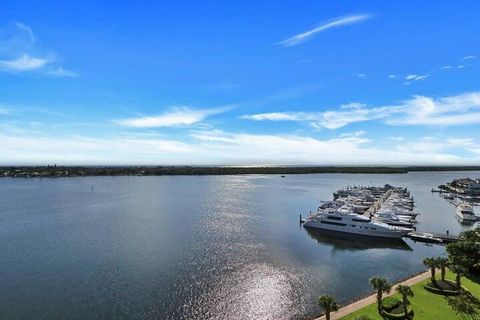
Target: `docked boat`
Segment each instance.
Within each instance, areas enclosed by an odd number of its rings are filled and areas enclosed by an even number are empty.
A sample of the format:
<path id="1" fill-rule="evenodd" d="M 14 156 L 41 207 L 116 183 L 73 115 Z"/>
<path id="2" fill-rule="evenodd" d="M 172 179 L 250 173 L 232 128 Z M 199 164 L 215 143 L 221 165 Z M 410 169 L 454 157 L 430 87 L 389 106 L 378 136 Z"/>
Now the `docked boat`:
<path id="1" fill-rule="evenodd" d="M 474 213 L 473 207 L 470 204 L 466 203 L 462 203 L 457 206 L 456 210 L 456 214 L 461 220 L 466 221 L 476 221 L 479 219 Z"/>
<path id="2" fill-rule="evenodd" d="M 392 226 L 381 222 L 371 220 L 367 217 L 358 215 L 352 212 L 328 211 L 329 212 L 320 211 L 309 216 L 303 227 L 309 228 L 313 228 L 338 232 L 375 237 L 398 239 L 412 230 L 410 229 Z"/>
<path id="3" fill-rule="evenodd" d="M 404 218 L 402 219 L 393 213 L 389 212 L 377 212 L 377 213 L 373 215 L 374 219 L 381 222 L 394 226 L 398 226 L 407 228 L 411 228 L 414 224 L 408 219 Z"/>

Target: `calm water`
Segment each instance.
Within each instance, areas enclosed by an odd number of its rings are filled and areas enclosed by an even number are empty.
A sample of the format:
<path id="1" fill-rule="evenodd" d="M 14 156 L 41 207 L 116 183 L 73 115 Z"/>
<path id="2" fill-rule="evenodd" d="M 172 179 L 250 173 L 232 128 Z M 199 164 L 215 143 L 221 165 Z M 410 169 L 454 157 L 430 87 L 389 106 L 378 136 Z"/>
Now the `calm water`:
<path id="1" fill-rule="evenodd" d="M 272 176 L 146 177 L 111 177 L 44 179 L 0 179 L 0 319 L 297 319 L 320 313 L 315 301 L 320 293 L 333 294 L 342 303 L 369 292 L 368 278 L 378 274 L 393 281 L 424 269 L 421 263 L 422 257 L 444 254 L 444 247 L 414 243 L 408 240 L 403 244 L 378 241 L 361 242 L 309 233 L 298 224 L 298 215 L 315 209 L 321 200 L 331 200 L 333 191 L 348 184 L 389 184 L 409 187 L 420 213 L 418 230 L 458 233 L 464 228 L 456 221 L 454 207 L 430 192 L 431 188 L 457 177 L 480 176 L 480 172 L 458 173 L 412 173 L 401 175 L 358 175 L 336 174 Z"/>

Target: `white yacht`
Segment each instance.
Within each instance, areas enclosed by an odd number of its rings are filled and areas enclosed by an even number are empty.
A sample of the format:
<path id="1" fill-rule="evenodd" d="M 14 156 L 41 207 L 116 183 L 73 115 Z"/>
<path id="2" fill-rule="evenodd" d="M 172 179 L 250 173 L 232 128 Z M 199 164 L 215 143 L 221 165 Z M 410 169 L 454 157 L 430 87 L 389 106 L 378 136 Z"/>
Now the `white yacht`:
<path id="1" fill-rule="evenodd" d="M 410 219 L 406 218 L 400 218 L 396 215 L 393 213 L 386 211 L 380 211 L 373 215 L 373 216 L 376 221 L 378 221 L 394 226 L 399 226 L 403 227 L 410 228 L 412 227 L 413 223 Z"/>
<path id="2" fill-rule="evenodd" d="M 391 226 L 381 222 L 376 222 L 366 217 L 350 212 L 345 212 L 334 211 L 324 212 L 320 211 L 315 214 L 310 215 L 304 225 L 304 227 L 321 229 L 345 233 L 384 238 L 395 238 L 400 239 L 405 234 L 412 230 L 409 229 Z"/>
<path id="3" fill-rule="evenodd" d="M 474 213 L 473 207 L 470 204 L 466 203 L 462 203 L 457 206 L 456 213 L 456 215 L 461 219 L 465 221 L 476 221 L 479 219 L 478 218 Z"/>

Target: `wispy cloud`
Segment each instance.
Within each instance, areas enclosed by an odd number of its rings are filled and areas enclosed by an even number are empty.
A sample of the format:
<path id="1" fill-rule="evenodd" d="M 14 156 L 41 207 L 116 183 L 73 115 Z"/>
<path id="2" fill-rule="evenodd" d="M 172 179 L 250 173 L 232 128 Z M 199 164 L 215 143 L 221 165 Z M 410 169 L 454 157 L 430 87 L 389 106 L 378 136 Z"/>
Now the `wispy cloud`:
<path id="1" fill-rule="evenodd" d="M 50 163 L 73 164 L 169 164 L 186 165 L 191 164 L 228 165 L 262 164 L 279 165 L 298 164 L 321 165 L 353 165 L 357 164 L 370 165 L 380 164 L 384 165 L 427 164 L 471 164 L 480 162 L 480 146 L 474 138 L 452 137 L 445 139 L 427 137 L 410 141 L 403 139 L 391 139 L 388 144 L 381 147 L 363 131 L 358 131 L 340 134 L 329 138 L 321 138 L 298 134 L 257 134 L 237 132 L 226 132 L 214 129 L 206 130 L 192 130 L 188 133 L 188 140 L 183 142 L 179 136 L 174 139 L 160 134 L 144 134 L 121 133 L 100 137 L 91 137 L 84 135 L 48 134 L 38 130 L 28 130 L 23 127 L 19 130 L 14 127 L 4 127 L 0 121 L 0 149 L 2 153 L 0 164 L 46 164 Z M 377 135 L 373 135 L 377 139 L 383 139 Z"/>
<path id="2" fill-rule="evenodd" d="M 387 123 L 398 125 L 438 125 L 447 126 L 473 124 L 480 123 L 480 92 L 472 92 L 454 96 L 439 98 L 435 98 L 423 96 L 416 96 L 412 99 L 408 100 L 397 106 L 392 108 L 396 108 L 395 114 L 388 118 Z"/>
<path id="3" fill-rule="evenodd" d="M 46 73 L 53 76 L 62 77 L 74 77 L 78 76 L 78 74 L 74 72 L 67 70 L 62 67 L 59 67 L 46 71 Z"/>
<path id="4" fill-rule="evenodd" d="M 216 159 L 228 163 L 234 161 L 238 163 L 298 164 L 348 165 L 355 164 L 434 164 L 475 163 L 475 157 L 463 158 L 449 152 L 453 144 L 448 144 L 442 148 L 438 145 L 438 141 L 424 141 L 423 150 L 419 150 L 412 145 L 408 146 L 406 142 L 402 142 L 402 146 L 398 145 L 402 141 L 393 141 L 388 148 L 381 148 L 373 146 L 374 140 L 364 137 L 365 132 L 355 132 L 348 134 L 344 134 L 328 139 L 321 139 L 298 135 L 276 135 L 260 134 L 228 133 L 217 130 L 194 132 L 191 137 L 201 142 L 200 146 Z"/>
<path id="5" fill-rule="evenodd" d="M 412 74 L 405 76 L 405 84 L 408 85 L 415 81 L 421 81 L 426 79 L 431 75 L 429 74 L 425 74 L 421 75 L 415 74 Z"/>
<path id="6" fill-rule="evenodd" d="M 399 142 L 403 141 L 406 139 L 402 136 L 389 136 L 391 137 L 387 137 L 387 139 L 392 141 Z"/>
<path id="7" fill-rule="evenodd" d="M 402 143 L 397 144 L 394 148 L 400 152 L 415 153 L 429 153 L 433 154 L 441 152 L 445 152 L 447 150 L 458 149 L 462 149 L 468 151 L 472 148 L 476 148 L 476 143 L 474 139 L 470 138 L 443 138 L 426 136 L 416 140 L 417 141 L 404 141 L 402 138 Z"/>
<path id="8" fill-rule="evenodd" d="M 265 120 L 274 121 L 288 121 L 307 122 L 315 128 L 322 128 L 335 129 L 346 126 L 351 123 L 383 118 L 386 116 L 383 108 L 367 109 L 364 104 L 353 103 L 352 104 L 342 105 L 339 111 L 309 112 L 282 112 L 264 113 L 249 115 L 245 115 L 241 117 L 243 119 L 259 121 Z"/>
<path id="9" fill-rule="evenodd" d="M 231 109 L 231 106 L 206 109 L 194 109 L 187 107 L 174 107 L 171 111 L 158 115 L 115 120 L 113 121 L 120 125 L 130 127 L 144 128 L 161 127 L 187 126 L 198 123 L 210 116 L 225 112 Z"/>
<path id="10" fill-rule="evenodd" d="M 359 14 L 355 15 L 350 15 L 337 18 L 326 22 L 312 29 L 289 38 L 278 43 L 281 45 L 288 47 L 297 45 L 302 43 L 310 39 L 317 34 L 332 28 L 359 23 L 372 17 L 371 15 L 367 14 Z"/>
<path id="11" fill-rule="evenodd" d="M 75 73 L 67 70 L 60 66 L 54 53 L 40 47 L 32 30 L 29 26 L 20 22 L 17 22 L 12 25 L 0 29 L 0 43 L 2 43 L 0 50 L 0 71 L 4 71 L 17 73 L 32 72 L 37 72 L 57 76 L 68 77 L 75 76 Z"/>
<path id="12" fill-rule="evenodd" d="M 409 85 L 416 81 L 419 81 L 424 80 L 428 78 L 434 74 L 435 70 L 433 70 L 426 73 L 420 74 L 415 73 L 409 74 L 407 74 L 403 76 L 398 76 L 394 74 L 387 75 L 389 79 L 394 79 L 398 78 L 399 80 L 403 79 L 403 83 L 407 85 Z M 471 66 L 471 65 L 470 61 L 464 61 L 467 60 L 471 60 L 476 58 L 476 56 L 470 55 L 462 57 L 462 61 L 466 64 L 459 64 L 455 65 L 455 64 L 444 65 L 440 67 L 439 66 L 439 70 L 462 69 Z"/>
<path id="13" fill-rule="evenodd" d="M 1 132 L 0 137 L 0 147 L 2 151 L 2 157 L 0 163 L 7 164 L 47 164 L 53 162 L 67 164 L 120 164 L 179 163 L 183 157 L 195 148 L 180 141 L 152 137 L 148 138 L 122 135 L 97 138 L 76 135 L 60 136 L 50 136 L 39 133 L 9 133 Z"/>
<path id="14" fill-rule="evenodd" d="M 270 113 L 262 113 L 249 115 L 245 115 L 241 116 L 241 119 L 260 121 L 266 120 L 273 121 L 308 121 L 310 117 L 315 118 L 315 113 L 295 112 L 274 112 Z"/>
<path id="15" fill-rule="evenodd" d="M 48 63 L 47 59 L 35 57 L 25 54 L 17 58 L 10 60 L 0 60 L 0 69 L 16 71 L 31 71 L 41 69 L 45 67 Z"/>
<path id="16" fill-rule="evenodd" d="M 399 104 L 387 106 L 369 107 L 365 104 L 355 103 L 341 106 L 335 110 L 319 112 L 279 112 L 263 113 L 241 116 L 242 119 L 258 121 L 290 121 L 305 122 L 317 128 L 337 129 L 353 123 L 376 120 L 381 120 L 386 123 L 392 125 L 437 125 L 448 126 L 480 123 L 480 91 L 478 92 L 473 92 L 447 97 L 437 98 L 422 96 L 416 96 Z"/>

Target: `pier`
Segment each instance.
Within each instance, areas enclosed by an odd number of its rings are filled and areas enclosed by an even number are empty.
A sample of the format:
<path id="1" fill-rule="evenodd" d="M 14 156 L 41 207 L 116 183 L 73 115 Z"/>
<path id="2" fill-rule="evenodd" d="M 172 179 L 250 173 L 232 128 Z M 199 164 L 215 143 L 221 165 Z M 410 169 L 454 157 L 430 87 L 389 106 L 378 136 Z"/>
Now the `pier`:
<path id="1" fill-rule="evenodd" d="M 445 244 L 458 241 L 459 240 L 459 236 L 458 235 L 446 234 L 431 232 L 424 232 L 414 231 L 409 233 L 405 236 L 415 241 L 429 243 L 434 243 Z"/>
<path id="2" fill-rule="evenodd" d="M 378 200 L 374 202 L 370 208 L 365 211 L 363 215 L 369 218 L 379 210 L 384 202 L 389 198 L 392 193 L 392 189 L 391 189 L 387 191 L 378 199 Z"/>

